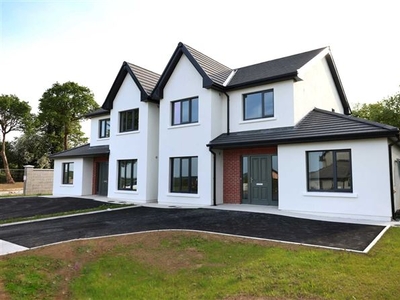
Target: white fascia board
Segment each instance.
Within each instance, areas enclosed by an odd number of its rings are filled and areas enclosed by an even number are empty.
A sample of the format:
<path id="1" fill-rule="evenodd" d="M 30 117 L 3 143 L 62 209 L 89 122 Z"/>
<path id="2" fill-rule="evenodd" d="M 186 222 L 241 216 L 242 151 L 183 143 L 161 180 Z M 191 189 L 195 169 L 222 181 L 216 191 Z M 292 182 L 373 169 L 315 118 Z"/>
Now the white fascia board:
<path id="1" fill-rule="evenodd" d="M 327 55 L 331 55 L 331 52 L 329 47 L 326 47 L 326 48 L 304 65 L 299 69 L 298 70 L 298 77 L 301 78 L 303 77 L 303 73 L 304 75 L 308 70 L 310 68 L 317 62 L 321 60 Z"/>

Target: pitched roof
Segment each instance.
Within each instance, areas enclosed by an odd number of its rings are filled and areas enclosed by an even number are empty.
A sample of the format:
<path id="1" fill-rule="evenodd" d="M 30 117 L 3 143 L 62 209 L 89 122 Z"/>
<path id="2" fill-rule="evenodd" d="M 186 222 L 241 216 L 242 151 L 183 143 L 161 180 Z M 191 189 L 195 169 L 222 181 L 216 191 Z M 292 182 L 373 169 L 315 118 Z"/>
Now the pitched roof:
<path id="1" fill-rule="evenodd" d="M 289 56 L 264 62 L 240 68 L 239 67 L 227 86 L 229 88 L 268 81 L 277 80 L 287 78 L 293 78 L 297 77 L 297 71 L 327 47 L 314 50 Z"/>
<path id="2" fill-rule="evenodd" d="M 104 108 L 100 108 L 96 110 L 88 113 L 85 116 L 85 117 L 90 118 L 99 116 L 104 115 L 109 115 L 110 113 L 110 111 L 108 110 L 102 109 Z"/>
<path id="3" fill-rule="evenodd" d="M 243 147 L 275 145 L 286 144 L 322 141 L 349 140 L 385 137 L 394 137 L 399 135 L 399 129 L 395 127 L 378 123 L 355 117 L 327 111 L 315 108 L 304 117 L 296 126 L 288 127 L 236 132 L 228 134 L 222 134 L 210 142 L 207 146 L 219 149 Z"/>
<path id="4" fill-rule="evenodd" d="M 207 56 L 191 47 L 180 42 L 175 50 L 161 76 L 151 96 L 155 99 L 160 100 L 163 96 L 163 90 L 180 59 L 183 54 L 185 55 L 203 78 L 203 88 L 209 88 L 213 87 L 217 89 L 223 89 L 223 84 L 232 72 L 233 70 L 226 66 Z"/>
<path id="5" fill-rule="evenodd" d="M 108 145 L 96 146 L 90 146 L 90 144 L 86 144 L 81 146 L 80 146 L 70 149 L 54 154 L 49 157 L 52 159 L 62 158 L 83 157 L 92 157 L 101 156 L 107 154 L 109 154 L 109 147 Z"/>
<path id="6" fill-rule="evenodd" d="M 113 106 L 113 102 L 127 74 L 129 74 L 139 89 L 141 94 L 141 101 L 153 101 L 150 95 L 156 84 L 159 78 L 158 74 L 143 68 L 130 63 L 124 62 L 108 94 L 104 103 L 103 102 L 102 108 L 106 110 L 111 110 Z"/>

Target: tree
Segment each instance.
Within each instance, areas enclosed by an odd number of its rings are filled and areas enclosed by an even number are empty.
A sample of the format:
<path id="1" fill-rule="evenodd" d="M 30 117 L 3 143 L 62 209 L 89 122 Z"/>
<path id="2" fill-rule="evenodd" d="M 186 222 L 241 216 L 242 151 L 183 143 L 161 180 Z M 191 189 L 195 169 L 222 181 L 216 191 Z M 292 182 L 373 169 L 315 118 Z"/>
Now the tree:
<path id="1" fill-rule="evenodd" d="M 398 94 L 394 95 L 375 103 L 369 104 L 357 104 L 353 112 L 354 116 L 385 124 L 391 125 L 400 128 L 400 91 Z"/>
<path id="2" fill-rule="evenodd" d="M 87 113 L 98 108 L 98 104 L 95 102 L 94 97 L 90 89 L 73 82 L 67 82 L 61 85 L 57 82 L 43 94 L 39 102 L 39 113 L 38 118 L 43 133 L 47 138 L 50 144 L 50 153 L 55 153 L 73 147 L 77 146 L 87 141 L 81 129 L 80 120 L 84 119 Z"/>
<path id="3" fill-rule="evenodd" d="M 0 152 L 4 167 L 6 175 L 6 183 L 15 183 L 11 175 L 7 158 L 6 151 L 6 135 L 12 131 L 17 131 L 24 130 L 30 122 L 31 118 L 31 113 L 30 115 L 31 108 L 27 102 L 21 101 L 17 96 L 13 95 L 6 95 L 2 94 L 0 97 L 0 127 L 2 142 L 2 146 Z"/>

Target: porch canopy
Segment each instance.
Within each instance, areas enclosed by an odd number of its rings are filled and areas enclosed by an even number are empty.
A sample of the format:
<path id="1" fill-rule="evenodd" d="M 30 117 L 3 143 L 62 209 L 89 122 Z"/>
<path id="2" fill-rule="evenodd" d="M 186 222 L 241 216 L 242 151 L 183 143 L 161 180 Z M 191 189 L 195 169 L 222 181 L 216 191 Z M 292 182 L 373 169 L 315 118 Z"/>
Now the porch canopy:
<path id="1" fill-rule="evenodd" d="M 343 140 L 350 140 L 376 138 L 398 138 L 399 134 L 399 129 L 395 127 L 378 123 L 355 117 L 314 108 L 301 120 L 295 126 L 238 132 L 226 133 L 222 134 L 206 145 L 211 148 L 220 149 L 224 149 L 244 147 L 252 147 L 311 142 L 317 142 Z"/>
<path id="2" fill-rule="evenodd" d="M 94 157 L 107 155 L 110 153 L 109 146 L 109 145 L 94 146 L 90 146 L 90 144 L 87 144 L 80 146 L 70 149 L 54 154 L 49 157 L 52 159 L 64 158 L 77 157 Z"/>

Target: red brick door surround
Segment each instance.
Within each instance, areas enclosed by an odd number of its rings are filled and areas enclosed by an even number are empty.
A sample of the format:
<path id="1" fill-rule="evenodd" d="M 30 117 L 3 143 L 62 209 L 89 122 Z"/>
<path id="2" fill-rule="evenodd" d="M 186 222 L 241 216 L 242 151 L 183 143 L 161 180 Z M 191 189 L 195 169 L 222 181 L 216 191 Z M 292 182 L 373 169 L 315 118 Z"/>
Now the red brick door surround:
<path id="1" fill-rule="evenodd" d="M 241 185 L 242 181 L 241 174 L 241 157 L 246 155 L 267 154 L 277 154 L 277 146 L 273 146 L 269 147 L 249 148 L 230 149 L 224 150 L 223 159 L 223 203 L 237 204 L 241 204 Z"/>

